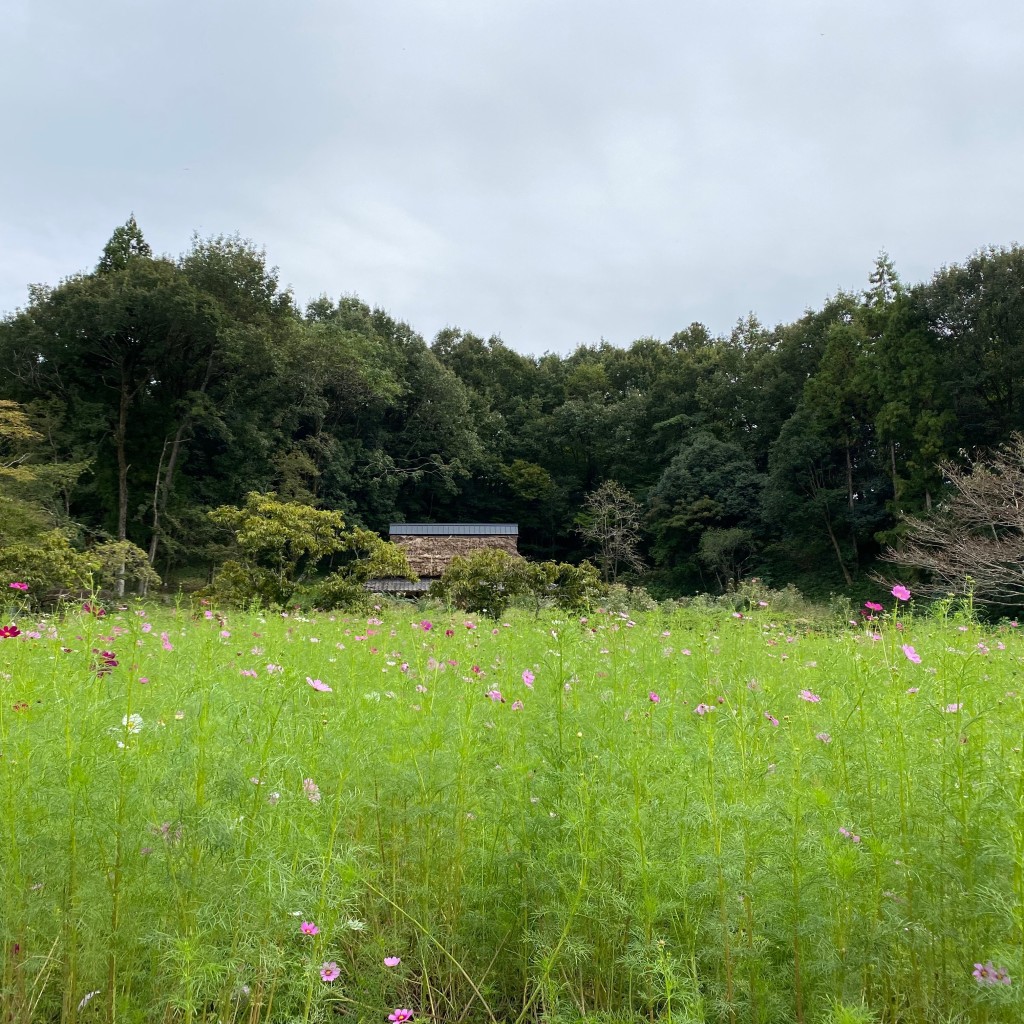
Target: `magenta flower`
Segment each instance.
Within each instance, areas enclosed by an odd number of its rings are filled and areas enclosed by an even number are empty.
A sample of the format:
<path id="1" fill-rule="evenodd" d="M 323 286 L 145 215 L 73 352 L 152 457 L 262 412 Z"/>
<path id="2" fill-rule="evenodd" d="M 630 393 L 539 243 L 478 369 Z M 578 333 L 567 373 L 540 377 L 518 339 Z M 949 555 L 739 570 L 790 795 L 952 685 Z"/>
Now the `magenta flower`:
<path id="1" fill-rule="evenodd" d="M 908 660 L 915 664 L 921 664 L 921 657 L 911 645 L 904 644 L 902 647 L 902 651 Z"/>
<path id="2" fill-rule="evenodd" d="M 0 638 L 12 638 L 21 635 L 21 631 L 17 626 L 12 624 L 13 625 L 0 627 Z"/>
<path id="3" fill-rule="evenodd" d="M 524 706 L 523 701 L 519 700 L 515 700 L 510 706 L 511 711 L 518 711 L 523 710 Z"/>
<path id="4" fill-rule="evenodd" d="M 388 1019 L 393 1024 L 403 1024 L 413 1018 L 413 1010 L 405 1008 L 396 1008 L 393 1013 L 389 1014 Z"/>
<path id="5" fill-rule="evenodd" d="M 533 688 L 535 677 L 533 672 L 528 669 L 523 671 L 522 678 L 523 683 L 529 688 Z"/>
<path id="6" fill-rule="evenodd" d="M 1007 986 L 1011 984 L 1011 979 L 1005 966 L 995 967 L 991 960 L 983 964 L 975 962 L 973 976 L 980 985 L 990 985 L 1002 984 Z"/>
<path id="7" fill-rule="evenodd" d="M 882 605 L 876 602 L 866 601 L 864 606 L 869 610 L 873 612 L 879 612 L 884 610 Z"/>
<path id="8" fill-rule="evenodd" d="M 808 702 L 815 703 L 820 702 L 821 697 L 808 689 L 802 689 L 799 694 L 800 699 Z"/>
<path id="9" fill-rule="evenodd" d="M 779 720 L 770 713 L 766 711 L 763 716 L 770 722 L 772 726 L 777 727 L 779 726 Z"/>
<path id="10" fill-rule="evenodd" d="M 433 629 L 433 625 L 431 621 L 427 620 L 422 620 L 419 624 L 419 628 L 426 632 Z"/>
<path id="11" fill-rule="evenodd" d="M 383 962 L 385 966 L 389 967 L 394 967 L 398 966 L 401 962 L 401 958 L 394 956 L 389 956 L 384 958 Z"/>
<path id="12" fill-rule="evenodd" d="M 901 601 L 908 602 L 911 598 L 911 593 L 904 585 L 895 585 L 891 591 L 892 595 Z"/>
<path id="13" fill-rule="evenodd" d="M 841 826 L 838 830 L 840 834 L 849 839 L 855 844 L 859 844 L 861 841 L 861 837 Z"/>
<path id="14" fill-rule="evenodd" d="M 652 691 L 648 694 L 650 702 L 655 704 L 660 703 L 661 698 L 656 692 Z"/>
<path id="15" fill-rule="evenodd" d="M 486 692 L 486 696 L 494 702 L 505 702 L 505 700 L 499 689 L 492 689 Z"/>
<path id="16" fill-rule="evenodd" d="M 449 628 L 445 630 L 445 635 L 446 637 L 450 637 L 454 636 L 454 630 L 450 628 Z"/>
<path id="17" fill-rule="evenodd" d="M 336 962 L 324 962 L 320 971 L 321 979 L 326 983 L 333 983 L 340 975 L 340 970 Z"/>
<path id="18" fill-rule="evenodd" d="M 702 702 L 697 705 L 694 709 L 694 713 L 702 716 L 715 710 L 714 707 Z"/>
<path id="19" fill-rule="evenodd" d="M 320 930 L 314 922 L 304 921 L 300 925 L 300 931 L 303 935 L 314 936 L 318 934 Z"/>
<path id="20" fill-rule="evenodd" d="M 9 584 L 9 588 L 21 591 L 26 591 L 29 589 L 29 585 L 24 582 L 12 582 Z"/>
<path id="21" fill-rule="evenodd" d="M 307 684 L 316 691 L 329 693 L 333 692 L 331 687 L 327 684 L 323 683 L 320 679 L 314 679 L 310 677 L 306 677 Z"/>

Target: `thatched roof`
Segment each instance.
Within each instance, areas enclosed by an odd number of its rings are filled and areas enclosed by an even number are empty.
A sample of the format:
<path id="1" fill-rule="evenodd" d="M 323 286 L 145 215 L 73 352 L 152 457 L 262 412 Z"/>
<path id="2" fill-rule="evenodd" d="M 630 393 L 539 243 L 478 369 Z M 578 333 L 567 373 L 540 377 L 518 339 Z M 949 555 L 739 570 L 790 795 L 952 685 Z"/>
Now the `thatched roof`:
<path id="1" fill-rule="evenodd" d="M 435 578 L 440 576 L 454 557 L 483 549 L 498 549 L 517 555 L 518 524 L 421 524 L 397 523 L 390 526 L 390 539 L 404 548 L 413 572 L 422 578 Z"/>

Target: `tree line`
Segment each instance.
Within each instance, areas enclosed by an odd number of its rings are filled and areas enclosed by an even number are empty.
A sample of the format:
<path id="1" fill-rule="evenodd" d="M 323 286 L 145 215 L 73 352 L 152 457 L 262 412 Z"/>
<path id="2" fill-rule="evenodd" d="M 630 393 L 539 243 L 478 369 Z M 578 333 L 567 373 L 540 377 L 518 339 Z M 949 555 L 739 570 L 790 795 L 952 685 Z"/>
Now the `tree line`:
<path id="1" fill-rule="evenodd" d="M 166 581 L 204 579 L 228 554 L 226 531 L 207 513 L 256 492 L 339 512 L 354 526 L 381 532 L 394 520 L 518 521 L 524 554 L 571 563 L 596 554 L 586 528 L 588 497 L 611 480 L 634 502 L 640 560 L 628 570 L 657 594 L 719 589 L 754 574 L 775 585 L 793 582 L 812 595 L 861 585 L 887 545 L 900 543 L 904 515 L 925 514 L 942 499 L 946 478 L 939 466 L 1002 443 L 1024 427 L 1024 248 L 982 249 L 920 284 L 905 286 L 885 253 L 878 257 L 863 290 L 838 293 L 793 322 L 769 327 L 750 314 L 723 337 L 694 322 L 666 339 L 641 338 L 629 346 L 582 345 L 570 354 L 521 355 L 502 341 L 447 327 L 429 343 L 409 325 L 354 297 L 318 298 L 301 308 L 257 247 L 236 237 L 198 238 L 179 259 L 154 255 L 133 218 L 114 232 L 94 270 L 30 290 L 26 305 L 0 320 L 0 398 L 19 429 L 0 430 L 0 467 L 9 497 L 21 485 L 33 501 L 0 502 L 0 545 L 20 543 L 45 526 L 60 526 L 81 546 L 132 540 Z"/>

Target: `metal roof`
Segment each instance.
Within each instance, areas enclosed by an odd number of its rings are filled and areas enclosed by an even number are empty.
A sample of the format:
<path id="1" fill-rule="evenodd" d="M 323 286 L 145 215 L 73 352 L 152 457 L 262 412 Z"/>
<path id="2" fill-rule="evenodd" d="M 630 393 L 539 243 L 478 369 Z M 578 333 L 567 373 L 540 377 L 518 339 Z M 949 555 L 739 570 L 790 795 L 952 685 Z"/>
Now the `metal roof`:
<path id="1" fill-rule="evenodd" d="M 391 523 L 389 529 L 390 536 L 410 535 L 457 536 L 477 536 L 518 535 L 518 524 L 509 523 Z"/>

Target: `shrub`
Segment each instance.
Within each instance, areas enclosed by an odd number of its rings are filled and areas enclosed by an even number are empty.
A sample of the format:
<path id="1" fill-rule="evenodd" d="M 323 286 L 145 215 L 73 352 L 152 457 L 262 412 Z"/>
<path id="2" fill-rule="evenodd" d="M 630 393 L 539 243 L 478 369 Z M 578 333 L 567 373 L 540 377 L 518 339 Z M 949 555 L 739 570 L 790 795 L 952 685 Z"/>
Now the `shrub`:
<path id="1" fill-rule="evenodd" d="M 431 594 L 466 611 L 485 614 L 493 618 L 501 618 L 513 598 L 530 592 L 526 559 L 498 549 L 482 549 L 467 556 L 455 556 L 439 579 L 431 588 Z"/>
<path id="2" fill-rule="evenodd" d="M 140 593 L 144 593 L 149 587 L 161 585 L 161 578 L 150 565 L 147 554 L 136 545 L 128 541 L 111 541 L 94 547 L 90 552 L 90 556 L 98 565 L 97 580 L 101 588 L 113 591 L 119 580 L 123 580 L 124 586 L 140 586 Z"/>
<path id="3" fill-rule="evenodd" d="M 90 591 L 93 587 L 93 573 L 99 570 L 101 564 L 88 554 L 83 554 L 74 550 L 63 532 L 55 529 L 32 540 L 0 548 L 0 583 L 15 581 L 27 583 L 29 588 L 25 595 L 30 604 L 35 607 L 53 603 L 68 592 Z"/>

